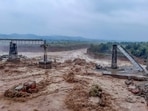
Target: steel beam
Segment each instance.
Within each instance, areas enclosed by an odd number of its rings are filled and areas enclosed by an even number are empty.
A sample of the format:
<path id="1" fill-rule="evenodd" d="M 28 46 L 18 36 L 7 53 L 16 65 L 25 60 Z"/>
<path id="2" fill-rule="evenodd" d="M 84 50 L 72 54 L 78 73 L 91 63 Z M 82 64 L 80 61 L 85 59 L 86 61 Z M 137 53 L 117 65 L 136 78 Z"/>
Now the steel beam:
<path id="1" fill-rule="evenodd" d="M 4 39 L 0 38 L 0 42 L 3 42 L 1 43 L 6 42 L 11 42 L 12 40 L 13 43 L 22 44 L 40 44 L 40 45 L 44 43 L 45 42 L 41 39 Z"/>

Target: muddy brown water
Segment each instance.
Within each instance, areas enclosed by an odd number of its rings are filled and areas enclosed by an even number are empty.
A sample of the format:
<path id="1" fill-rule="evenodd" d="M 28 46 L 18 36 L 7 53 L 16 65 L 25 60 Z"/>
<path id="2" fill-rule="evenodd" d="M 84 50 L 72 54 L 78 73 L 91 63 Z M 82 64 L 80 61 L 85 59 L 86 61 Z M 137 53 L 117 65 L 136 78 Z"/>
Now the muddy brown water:
<path id="1" fill-rule="evenodd" d="M 112 106 L 117 110 L 115 111 L 146 111 L 148 110 L 144 99 L 140 97 L 138 97 L 132 94 L 127 90 L 125 85 L 124 83 L 125 79 L 119 79 L 111 77 L 102 76 L 101 72 L 96 72 L 93 67 L 80 66 L 79 65 L 77 66 L 76 67 L 74 63 L 67 64 L 66 62 L 66 64 L 62 64 L 62 65 L 52 69 L 47 69 L 47 70 L 39 68 L 35 66 L 20 65 L 19 67 L 12 67 L 12 65 L 7 65 L 4 69 L 0 69 L 0 111 L 73 111 L 73 109 L 69 109 L 65 102 L 64 102 L 76 83 L 69 83 L 64 80 L 63 76 L 73 69 L 79 66 L 81 72 L 77 72 L 74 77 L 78 80 L 84 80 L 86 81 L 84 85 L 86 84 L 90 86 L 93 84 L 99 84 L 104 90 L 106 92 L 111 95 Z M 27 100 L 23 102 L 15 100 L 15 101 L 4 97 L 3 95 L 4 91 L 10 88 L 19 83 L 28 81 L 29 80 L 34 80 L 38 82 L 42 80 L 46 80 L 47 79 L 51 80 L 51 84 L 47 85 L 47 87 L 40 92 L 35 95 L 32 95 L 32 98 L 28 99 Z M 58 52 L 48 53 L 49 57 L 53 59 L 57 59 L 58 62 L 63 62 L 66 60 L 72 60 L 76 58 L 79 58 L 84 59 L 88 62 L 92 62 L 104 65 L 110 66 L 110 62 L 111 63 L 109 59 L 94 59 L 86 55 L 86 49 L 82 49 L 80 50 Z M 29 52 L 27 53 L 23 53 L 25 54 L 32 58 L 40 56 L 42 57 L 43 52 L 34 54 L 34 53 Z M 119 61 L 119 65 L 130 65 L 130 63 L 129 62 Z M 129 98 L 131 98 L 133 102 L 133 103 L 128 102 Z M 21 68 L 22 72 L 19 72 Z M 89 71 L 89 74 L 85 73 Z M 15 68 L 15 72 L 13 72 L 14 70 Z M 83 84 L 82 82 L 79 83 Z M 5 70 L 7 69 L 8 71 Z"/>

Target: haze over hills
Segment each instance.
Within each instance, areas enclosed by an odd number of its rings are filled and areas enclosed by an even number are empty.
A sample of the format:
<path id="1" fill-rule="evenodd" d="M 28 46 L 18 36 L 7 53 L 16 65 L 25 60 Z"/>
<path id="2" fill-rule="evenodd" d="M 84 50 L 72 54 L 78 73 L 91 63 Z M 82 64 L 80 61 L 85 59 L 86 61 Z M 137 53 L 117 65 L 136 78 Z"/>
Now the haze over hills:
<path id="1" fill-rule="evenodd" d="M 91 41 L 95 39 L 90 39 L 78 36 L 65 36 L 57 35 L 47 36 L 43 36 L 32 34 L 0 34 L 0 38 L 7 39 L 38 39 L 53 40 L 67 40 L 82 41 Z"/>
<path id="2" fill-rule="evenodd" d="M 14 33 L 12 34 L 0 34 L 0 39 L 39 39 L 55 41 L 65 40 L 68 41 L 84 41 L 99 42 L 139 42 L 137 41 L 128 41 L 114 40 L 100 39 L 95 39 L 87 38 L 80 36 L 71 36 L 57 35 L 49 35 L 45 36 L 33 34 L 20 34 Z"/>

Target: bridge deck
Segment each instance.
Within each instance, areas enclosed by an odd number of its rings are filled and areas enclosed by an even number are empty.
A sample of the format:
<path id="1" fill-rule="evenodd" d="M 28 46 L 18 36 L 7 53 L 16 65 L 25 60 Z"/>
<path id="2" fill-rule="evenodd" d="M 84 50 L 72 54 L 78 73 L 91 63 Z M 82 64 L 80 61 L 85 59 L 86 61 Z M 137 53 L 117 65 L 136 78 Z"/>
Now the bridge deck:
<path id="1" fill-rule="evenodd" d="M 40 39 L 4 39 L 0 38 L 0 43 L 15 42 L 13 43 L 22 44 L 44 44 L 44 40 Z"/>

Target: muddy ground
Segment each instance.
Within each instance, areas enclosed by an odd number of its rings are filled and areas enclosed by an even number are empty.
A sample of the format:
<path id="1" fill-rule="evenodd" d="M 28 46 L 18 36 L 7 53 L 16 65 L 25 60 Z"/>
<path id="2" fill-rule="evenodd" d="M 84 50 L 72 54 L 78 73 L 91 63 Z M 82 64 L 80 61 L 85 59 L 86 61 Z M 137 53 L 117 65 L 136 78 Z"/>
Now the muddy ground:
<path id="1" fill-rule="evenodd" d="M 124 79 L 119 79 L 111 77 L 104 76 L 99 72 L 95 70 L 95 63 L 100 64 L 103 66 L 110 66 L 110 62 L 111 62 L 110 58 L 102 59 L 94 59 L 86 55 L 86 49 L 79 50 L 59 52 L 49 52 L 48 55 L 51 59 L 55 61 L 52 69 L 42 69 L 38 67 L 38 59 L 42 58 L 43 53 L 30 53 L 32 52 L 20 53 L 29 57 L 29 59 L 21 61 L 21 62 L 16 64 L 10 63 L 0 62 L 0 111 L 148 111 L 145 100 L 141 97 L 136 96 L 127 90 Z M 42 81 L 45 82 L 44 87 L 39 92 L 31 94 L 29 97 L 22 97 L 18 98 L 16 97 L 12 98 L 4 97 L 4 93 L 7 89 L 11 88 L 15 85 L 18 85 L 19 83 L 23 83 L 30 80 L 35 81 L 38 83 Z M 89 93 L 93 85 L 98 85 L 103 92 L 101 99 L 98 97 L 92 97 Z M 124 66 L 124 65 L 128 66 L 132 65 L 126 61 L 120 61 L 119 59 L 118 65 Z M 103 101 L 103 104 L 100 104 L 100 101 Z"/>

